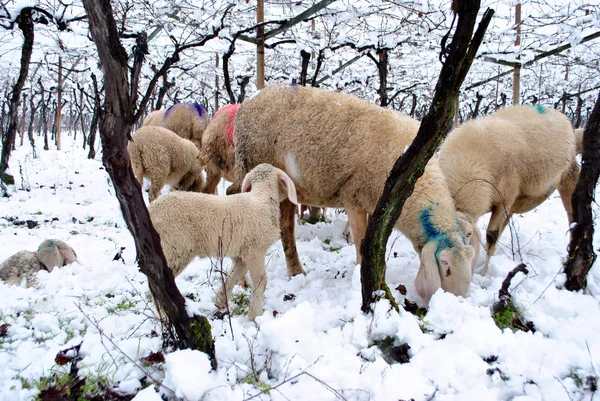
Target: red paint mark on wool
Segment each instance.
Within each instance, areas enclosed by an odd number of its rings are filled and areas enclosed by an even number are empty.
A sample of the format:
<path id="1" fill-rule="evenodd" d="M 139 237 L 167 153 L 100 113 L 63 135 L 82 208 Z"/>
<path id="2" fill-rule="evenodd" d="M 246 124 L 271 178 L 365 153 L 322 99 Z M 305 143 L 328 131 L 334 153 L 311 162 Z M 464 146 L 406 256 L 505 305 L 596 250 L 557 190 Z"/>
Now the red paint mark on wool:
<path id="1" fill-rule="evenodd" d="M 226 131 L 227 138 L 230 144 L 234 144 L 234 124 L 238 109 L 239 109 L 239 104 L 229 104 L 219 109 L 217 113 L 222 113 L 220 112 L 228 113 L 228 119 Z"/>

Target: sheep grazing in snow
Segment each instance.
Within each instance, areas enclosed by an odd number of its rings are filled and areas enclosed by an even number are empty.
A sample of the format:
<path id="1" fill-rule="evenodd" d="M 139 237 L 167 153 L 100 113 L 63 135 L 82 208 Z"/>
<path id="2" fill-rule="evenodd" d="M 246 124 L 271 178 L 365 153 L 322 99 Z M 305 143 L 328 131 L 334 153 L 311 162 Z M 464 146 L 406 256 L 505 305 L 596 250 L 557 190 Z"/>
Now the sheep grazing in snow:
<path id="1" fill-rule="evenodd" d="M 269 163 L 285 171 L 294 182 L 300 203 L 310 205 L 346 209 L 355 241 L 357 262 L 361 259 L 360 248 L 367 224 L 367 214 L 373 213 L 389 172 L 398 157 L 416 136 L 420 124 L 415 120 L 396 112 L 378 107 L 350 95 L 297 86 L 274 85 L 263 90 L 253 98 L 239 106 L 235 120 L 234 141 L 235 156 L 227 167 L 235 169 L 235 181 L 227 192 L 232 193 L 239 191 L 241 180 L 250 169 L 260 163 Z M 465 237 L 458 223 L 452 200 L 437 162 L 433 159 L 428 165 L 422 178 L 417 181 L 413 194 L 407 201 L 396 227 L 410 239 L 421 258 L 421 265 L 415 283 L 417 291 L 427 305 L 433 293 L 440 287 L 457 295 L 467 296 L 471 277 L 471 262 L 474 252 L 470 245 L 465 244 Z M 295 207 L 288 202 L 282 202 L 281 231 L 289 275 L 304 273 L 296 250 L 294 228 Z"/>
<path id="2" fill-rule="evenodd" d="M 203 146 L 200 153 L 200 157 L 203 164 L 208 164 L 213 163 L 218 167 L 221 176 L 229 181 L 233 181 L 233 166 L 235 165 L 234 158 L 234 123 L 240 104 L 230 104 L 220 108 L 214 115 L 208 125 L 202 138 Z"/>
<path id="3" fill-rule="evenodd" d="M 200 151 L 202 148 L 202 137 L 207 127 L 209 120 L 206 110 L 200 104 L 194 103 L 180 103 L 172 106 L 165 110 L 157 110 L 152 112 L 147 115 L 143 122 L 143 126 L 159 126 L 168 129 L 183 138 L 192 141 Z M 207 180 L 206 185 L 202 192 L 211 193 L 216 193 L 217 186 L 220 179 L 220 173 L 214 163 L 204 164 L 206 166 Z"/>
<path id="4" fill-rule="evenodd" d="M 175 192 L 161 197 L 149 206 L 149 211 L 153 224 L 160 236 L 163 250 L 169 266 L 175 275 L 180 274 L 194 257 L 231 257 L 234 263 L 233 270 L 217 293 L 216 304 L 221 309 L 226 308 L 227 298 L 236 283 L 241 280 L 249 269 L 253 287 L 249 316 L 252 321 L 261 314 L 267 280 L 265 269 L 265 254 L 269 247 L 279 239 L 280 202 L 285 199 L 297 204 L 295 187 L 292 181 L 283 171 L 268 164 L 261 164 L 254 168 L 245 176 L 241 188 L 243 193 L 224 197 L 215 195 L 180 192 Z"/>
<path id="5" fill-rule="evenodd" d="M 132 141 L 128 144 L 128 148 L 134 173 L 141 186 L 143 182 L 143 177 L 151 179 L 151 186 L 149 192 L 149 199 L 152 203 L 159 195 L 165 184 L 169 184 L 172 188 L 186 191 L 201 192 L 204 186 L 204 177 L 197 147 L 190 141 L 182 138 L 167 129 L 155 126 L 147 126 L 139 129 L 134 135 Z"/>
<path id="6" fill-rule="evenodd" d="M 143 121 L 143 126 L 159 126 L 170 130 L 183 138 L 192 141 L 200 150 L 202 143 L 202 136 L 208 124 L 208 118 L 207 113 L 201 105 L 196 103 L 180 103 L 172 106 L 165 110 L 159 110 L 149 113 Z"/>
<path id="7" fill-rule="evenodd" d="M 31 277 L 39 271 L 46 270 L 50 272 L 56 267 L 61 267 L 77 261 L 77 257 L 75 252 L 66 242 L 55 239 L 49 239 L 42 242 L 39 246 L 37 252 L 25 251 L 21 251 L 11 256 L 0 265 L 0 279 L 11 284 L 20 284 L 23 278 L 28 278 L 28 285 L 33 284 Z"/>
<path id="8" fill-rule="evenodd" d="M 474 236 L 470 239 L 479 256 L 479 232 L 476 225 L 478 218 L 488 212 L 492 212 L 486 235 L 487 253 L 483 274 L 487 273 L 489 259 L 493 254 L 498 240 L 513 213 L 524 213 L 536 207 L 549 197 L 557 188 L 570 222 L 573 222 L 571 199 L 579 174 L 579 167 L 575 159 L 576 141 L 570 121 L 561 113 L 551 108 L 524 106 L 503 108 L 491 115 L 467 122 L 454 130 L 442 145 L 439 154 L 439 162 L 446 179 L 457 209 L 474 228 Z M 473 259 L 473 269 L 478 258 Z"/>

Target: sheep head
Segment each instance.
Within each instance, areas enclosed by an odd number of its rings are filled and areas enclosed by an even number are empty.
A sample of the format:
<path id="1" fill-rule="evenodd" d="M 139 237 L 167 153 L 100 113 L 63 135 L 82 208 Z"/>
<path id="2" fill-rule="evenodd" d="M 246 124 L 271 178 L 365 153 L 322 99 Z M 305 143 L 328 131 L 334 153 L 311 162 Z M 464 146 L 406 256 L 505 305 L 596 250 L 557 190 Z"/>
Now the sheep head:
<path id="1" fill-rule="evenodd" d="M 457 216 L 460 226 L 462 233 L 464 234 L 468 244 L 474 248 L 474 256 L 472 260 L 472 264 L 471 275 L 473 275 L 477 263 L 479 259 L 481 245 L 480 240 L 480 233 L 475 220 L 470 216 L 466 214 L 461 212 L 457 212 Z"/>
<path id="2" fill-rule="evenodd" d="M 50 272 L 56 267 L 60 267 L 77 261 L 77 256 L 75 252 L 68 244 L 63 241 L 54 239 L 49 239 L 42 242 L 38 248 L 36 255 L 39 261 L 43 264 L 46 269 Z"/>
<path id="3" fill-rule="evenodd" d="M 257 187 L 265 183 L 269 183 L 277 186 L 279 190 L 279 202 L 287 199 L 296 205 L 298 202 L 294 183 L 288 175 L 284 171 L 269 164 L 261 164 L 252 169 L 245 177 L 241 186 L 241 192 L 249 192 L 253 186 Z"/>
<path id="4" fill-rule="evenodd" d="M 431 209 L 425 209 L 421 217 L 426 239 L 425 244 L 422 248 L 420 254 L 420 268 L 415 281 L 416 291 L 427 306 L 434 293 L 440 288 L 459 296 L 467 297 L 472 275 L 472 267 L 475 251 L 470 242 L 473 232 L 471 224 L 456 217 L 456 224 L 455 229 L 445 232 L 439 231 L 430 218 Z M 465 235 L 462 230 L 466 231 Z M 469 238 L 466 236 L 470 233 Z"/>

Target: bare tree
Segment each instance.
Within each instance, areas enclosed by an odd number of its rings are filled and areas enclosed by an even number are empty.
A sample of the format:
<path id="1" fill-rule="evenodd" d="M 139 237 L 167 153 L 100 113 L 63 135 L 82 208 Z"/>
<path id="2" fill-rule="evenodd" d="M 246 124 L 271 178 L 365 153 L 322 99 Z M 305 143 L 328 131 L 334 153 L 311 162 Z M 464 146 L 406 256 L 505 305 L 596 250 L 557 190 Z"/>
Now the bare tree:
<path id="1" fill-rule="evenodd" d="M 582 167 L 579 179 L 572 197 L 573 215 L 575 225 L 571 229 L 571 240 L 568 248 L 569 252 L 565 267 L 567 278 L 565 287 L 570 290 L 575 291 L 585 288 L 587 284 L 587 275 L 597 257 L 593 247 L 594 224 L 592 210 L 595 189 L 600 175 L 600 93 L 584 132 L 583 141 Z"/>
<path id="2" fill-rule="evenodd" d="M 128 57 L 120 42 L 110 0 L 84 0 L 83 4 L 87 13 L 92 37 L 96 45 L 104 74 L 104 88 L 105 98 L 104 113 L 100 127 L 103 149 L 103 162 L 112 180 L 127 225 L 135 241 L 139 266 L 141 270 L 148 278 L 150 288 L 159 309 L 167 319 L 167 328 L 170 339 L 180 348 L 198 349 L 208 354 L 214 369 L 217 365 L 214 350 L 214 345 L 208 320 L 202 316 L 188 316 L 185 307 L 185 300 L 177 288 L 172 272 L 168 267 L 161 246 L 159 236 L 153 226 L 143 199 L 140 186 L 133 173 L 127 147 L 127 143 L 134 120 L 134 112 L 131 94 L 136 93 L 138 88 L 130 87 L 128 77 Z M 146 100 L 137 112 L 139 117 L 150 96 L 148 91 Z M 132 83 L 138 82 L 133 76 Z"/>
<path id="3" fill-rule="evenodd" d="M 447 133 L 450 126 L 453 110 L 460 86 L 465 78 L 493 14 L 493 10 L 488 9 L 472 39 L 473 32 L 480 4 L 479 0 L 453 0 L 452 10 L 458 15 L 457 26 L 450 45 L 444 46 L 449 34 L 442 39 L 442 49 L 439 59 L 446 57 L 437 83 L 433 100 L 428 112 L 421 124 L 417 136 L 411 145 L 397 160 L 386 182 L 384 191 L 369 222 L 364 240 L 361 248 L 363 256 L 361 270 L 363 312 L 370 312 L 372 303 L 379 299 L 379 294 L 382 290 L 391 303 L 396 304 L 385 282 L 385 250 L 388 239 L 393 227 L 400 215 L 405 201 L 412 193 L 416 181 L 423 173 L 427 163 Z"/>

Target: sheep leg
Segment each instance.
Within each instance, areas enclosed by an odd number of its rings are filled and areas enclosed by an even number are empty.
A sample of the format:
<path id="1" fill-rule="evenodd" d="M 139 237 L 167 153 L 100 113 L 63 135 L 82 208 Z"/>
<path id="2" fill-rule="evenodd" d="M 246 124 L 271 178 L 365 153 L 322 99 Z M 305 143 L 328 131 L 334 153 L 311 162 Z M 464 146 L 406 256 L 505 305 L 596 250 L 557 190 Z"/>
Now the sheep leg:
<path id="1" fill-rule="evenodd" d="M 362 262 L 361 246 L 366 232 L 367 222 L 367 213 L 356 209 L 346 208 L 347 213 L 350 224 L 355 245 L 356 255 L 356 263 L 359 264 Z"/>
<path id="2" fill-rule="evenodd" d="M 266 289 L 267 281 L 267 276 L 264 263 L 264 252 L 260 256 L 250 259 L 246 259 L 246 262 L 249 267 L 253 290 L 250 303 L 249 318 L 250 320 L 254 321 L 256 317 L 262 315 L 263 313 L 264 294 Z"/>
<path id="3" fill-rule="evenodd" d="M 204 193 L 213 194 L 217 194 L 217 187 L 221 179 L 221 175 L 219 170 L 212 160 L 206 165 L 207 180 L 203 191 Z"/>
<path id="4" fill-rule="evenodd" d="M 558 189 L 563 205 L 568 216 L 569 223 L 573 223 L 573 214 L 571 198 L 574 191 L 579 178 L 580 170 L 579 165 L 575 162 L 573 162 L 570 167 L 568 171 L 564 174 L 559 183 Z"/>
<path id="5" fill-rule="evenodd" d="M 286 258 L 287 270 L 289 276 L 294 276 L 298 274 L 305 274 L 305 272 L 301 265 L 297 251 L 295 240 L 295 218 L 297 206 L 288 200 L 287 199 L 281 202 L 280 207 L 281 214 L 280 219 L 280 228 L 282 244 Z"/>
<path id="6" fill-rule="evenodd" d="M 512 214 L 507 212 L 510 208 L 503 206 L 497 207 L 496 205 L 492 210 L 491 218 L 486 231 L 487 252 L 486 259 L 482 273 L 483 276 L 487 275 L 490 257 L 494 254 L 498 240 L 509 221 Z"/>
<path id="7" fill-rule="evenodd" d="M 244 277 L 248 269 L 247 264 L 240 258 L 233 258 L 234 265 L 231 272 L 228 276 L 225 281 L 217 292 L 217 295 L 215 303 L 218 309 L 222 310 L 226 309 L 228 298 L 233 288 L 238 281 Z"/>
<path id="8" fill-rule="evenodd" d="M 149 201 L 152 202 L 160 195 L 160 193 L 166 182 L 165 178 L 160 177 L 162 178 L 153 178 L 151 184 L 151 186 L 149 190 Z"/>

